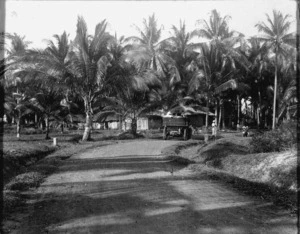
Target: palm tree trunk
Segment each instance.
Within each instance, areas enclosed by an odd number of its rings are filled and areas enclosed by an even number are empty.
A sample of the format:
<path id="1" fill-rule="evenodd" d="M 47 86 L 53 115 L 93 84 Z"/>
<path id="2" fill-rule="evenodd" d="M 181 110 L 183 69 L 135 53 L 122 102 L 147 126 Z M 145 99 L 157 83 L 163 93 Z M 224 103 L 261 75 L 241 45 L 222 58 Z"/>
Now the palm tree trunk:
<path id="1" fill-rule="evenodd" d="M 218 113 L 218 100 L 216 100 L 215 113 L 215 117 L 216 123 L 217 125 Z"/>
<path id="2" fill-rule="evenodd" d="M 91 133 L 92 117 L 91 113 L 86 113 L 86 120 L 84 134 L 83 133 L 82 141 L 87 141 L 91 139 Z"/>
<path id="3" fill-rule="evenodd" d="M 61 132 L 63 135 L 64 131 L 64 123 L 61 123 Z"/>
<path id="4" fill-rule="evenodd" d="M 221 125 L 222 113 L 223 115 L 222 110 L 222 103 L 220 103 L 219 108 L 219 115 L 218 128 L 221 129 Z"/>
<path id="5" fill-rule="evenodd" d="M 119 115 L 119 131 L 122 132 L 122 117 L 123 116 Z"/>
<path id="6" fill-rule="evenodd" d="M 240 114 L 241 110 L 240 105 L 240 98 L 238 94 L 237 96 L 237 110 L 238 108 L 237 112 L 238 110 L 237 117 L 237 126 L 241 125 L 240 124 Z"/>
<path id="7" fill-rule="evenodd" d="M 225 114 L 224 101 L 221 107 L 222 115 L 222 129 L 226 128 L 225 127 Z"/>
<path id="8" fill-rule="evenodd" d="M 20 131 L 21 125 L 20 127 L 21 123 L 20 125 L 21 121 L 20 119 L 17 119 L 16 123 L 17 121 L 17 138 L 20 139 Z"/>
<path id="9" fill-rule="evenodd" d="M 19 108 L 18 110 L 17 125 L 17 138 L 20 139 L 20 135 L 21 121 L 21 111 Z M 17 104 L 19 104 L 20 100 L 21 99 L 17 98 Z M 18 90 L 17 91 L 18 93 Z"/>
<path id="10" fill-rule="evenodd" d="M 274 86 L 274 92 L 273 107 L 273 114 L 272 125 L 272 129 L 274 130 L 276 126 L 276 105 L 277 89 L 277 68 L 278 70 L 277 65 L 277 53 L 276 51 L 275 58 L 275 71 Z"/>
<path id="11" fill-rule="evenodd" d="M 257 126 L 258 130 L 260 126 L 260 109 L 261 108 L 257 107 Z"/>
<path id="12" fill-rule="evenodd" d="M 137 120 L 135 116 L 132 120 L 131 129 L 132 134 L 135 135 L 137 134 Z"/>
<path id="13" fill-rule="evenodd" d="M 45 119 L 46 130 L 46 134 L 45 139 L 47 139 L 45 140 L 50 139 L 49 134 L 49 118 L 47 115 Z"/>
<path id="14" fill-rule="evenodd" d="M 206 106 L 207 110 L 206 111 L 206 128 L 208 128 L 209 112 L 209 105 L 207 100 Z"/>
<path id="15" fill-rule="evenodd" d="M 86 119 L 84 134 L 83 133 L 82 141 L 86 141 L 91 139 L 92 120 L 92 111 L 90 99 L 89 101 L 87 96 L 86 98 L 84 98 L 85 105 Z"/>
<path id="16" fill-rule="evenodd" d="M 266 111 L 264 111 L 264 128 L 268 128 L 267 117 Z"/>

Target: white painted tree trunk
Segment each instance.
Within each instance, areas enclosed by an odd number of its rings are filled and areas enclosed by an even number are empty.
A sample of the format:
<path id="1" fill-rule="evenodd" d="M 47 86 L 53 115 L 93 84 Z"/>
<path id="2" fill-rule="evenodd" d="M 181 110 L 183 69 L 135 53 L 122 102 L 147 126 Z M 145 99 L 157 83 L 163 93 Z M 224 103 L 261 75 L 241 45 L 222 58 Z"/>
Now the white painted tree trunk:
<path id="1" fill-rule="evenodd" d="M 91 102 L 89 98 L 90 97 L 85 97 L 84 100 L 86 116 L 86 120 L 84 133 L 82 139 L 82 141 L 85 141 L 90 140 L 91 136 L 92 125 L 93 119 L 92 107 Z"/>
<path id="2" fill-rule="evenodd" d="M 92 121 L 92 117 L 91 113 L 86 113 L 86 120 L 84 134 L 83 133 L 82 141 L 86 141 L 90 139 L 91 137 Z"/>

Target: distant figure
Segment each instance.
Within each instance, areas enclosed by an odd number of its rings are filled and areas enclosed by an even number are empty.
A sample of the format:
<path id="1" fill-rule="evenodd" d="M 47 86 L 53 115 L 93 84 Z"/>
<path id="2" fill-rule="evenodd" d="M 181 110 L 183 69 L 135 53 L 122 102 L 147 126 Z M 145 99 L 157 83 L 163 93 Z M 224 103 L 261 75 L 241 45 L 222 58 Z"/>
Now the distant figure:
<path id="1" fill-rule="evenodd" d="M 212 135 L 214 139 L 216 139 L 217 133 L 217 129 L 216 120 L 213 120 L 212 125 Z"/>
<path id="2" fill-rule="evenodd" d="M 249 132 L 248 134 L 248 128 L 249 130 L 248 126 L 243 126 L 243 137 L 248 137 Z"/>

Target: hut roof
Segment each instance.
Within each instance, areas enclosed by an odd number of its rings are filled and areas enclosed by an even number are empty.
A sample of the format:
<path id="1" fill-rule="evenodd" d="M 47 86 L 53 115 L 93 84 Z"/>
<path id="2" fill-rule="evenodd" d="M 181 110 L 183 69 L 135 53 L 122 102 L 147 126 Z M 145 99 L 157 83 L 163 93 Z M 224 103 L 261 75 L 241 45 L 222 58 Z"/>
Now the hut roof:
<path id="1" fill-rule="evenodd" d="M 206 109 L 206 108 L 199 106 L 189 106 L 179 105 L 181 106 L 177 106 L 171 109 L 169 112 L 172 115 L 180 114 L 183 115 L 202 115 L 200 114 L 206 115 Z M 209 116 L 213 116 L 215 115 L 211 112 L 209 112 Z M 203 110 L 204 108 L 205 110 Z"/>
<path id="2" fill-rule="evenodd" d="M 115 114 L 107 116 L 105 120 L 103 121 L 108 122 L 118 122 L 119 120 L 119 115 Z"/>

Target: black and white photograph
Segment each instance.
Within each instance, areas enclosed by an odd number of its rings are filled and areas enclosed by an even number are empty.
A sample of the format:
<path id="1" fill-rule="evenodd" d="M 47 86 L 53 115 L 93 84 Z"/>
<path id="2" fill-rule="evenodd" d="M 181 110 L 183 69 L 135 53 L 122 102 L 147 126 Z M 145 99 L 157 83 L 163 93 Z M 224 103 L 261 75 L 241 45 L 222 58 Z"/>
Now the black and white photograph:
<path id="1" fill-rule="evenodd" d="M 1 165 L 1 202 L 2 220 L 0 233 L 7 234 L 78 234 L 299 234 L 298 190 L 297 176 L 299 168 L 297 157 L 299 139 L 299 45 L 300 25 L 299 21 L 300 3 L 295 0 L 180 0 L 173 1 L 135 0 L 112 1 L 104 0 L 83 1 L 76 0 L 0 0 L 0 107 Z"/>

